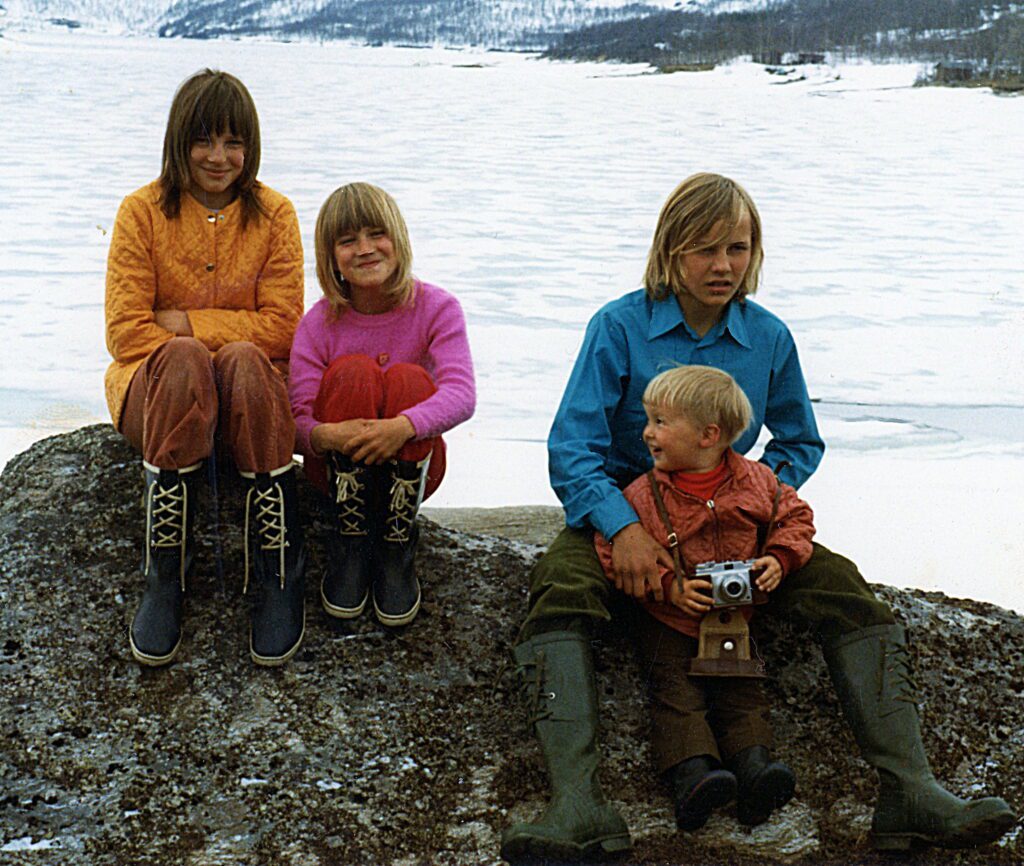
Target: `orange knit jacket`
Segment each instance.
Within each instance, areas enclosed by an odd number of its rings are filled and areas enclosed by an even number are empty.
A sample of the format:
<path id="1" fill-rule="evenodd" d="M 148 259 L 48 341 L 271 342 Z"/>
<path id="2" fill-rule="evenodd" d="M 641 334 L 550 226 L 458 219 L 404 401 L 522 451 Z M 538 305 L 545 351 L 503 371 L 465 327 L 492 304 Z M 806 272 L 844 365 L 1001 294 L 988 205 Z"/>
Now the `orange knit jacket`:
<path id="1" fill-rule="evenodd" d="M 124 198 L 116 217 L 108 257 L 105 306 L 107 347 L 114 360 L 105 374 L 106 398 L 113 422 L 118 426 L 131 378 L 150 353 L 175 336 L 155 323 L 154 310 L 186 310 L 194 334 L 212 353 L 229 342 L 252 341 L 273 360 L 286 361 L 304 303 L 303 256 L 298 220 L 290 200 L 265 186 L 259 186 L 258 195 L 269 216 L 252 218 L 243 232 L 240 199 L 215 214 L 187 193 L 182 195 L 179 218 L 169 220 L 159 207 L 160 185 L 155 181 Z"/>

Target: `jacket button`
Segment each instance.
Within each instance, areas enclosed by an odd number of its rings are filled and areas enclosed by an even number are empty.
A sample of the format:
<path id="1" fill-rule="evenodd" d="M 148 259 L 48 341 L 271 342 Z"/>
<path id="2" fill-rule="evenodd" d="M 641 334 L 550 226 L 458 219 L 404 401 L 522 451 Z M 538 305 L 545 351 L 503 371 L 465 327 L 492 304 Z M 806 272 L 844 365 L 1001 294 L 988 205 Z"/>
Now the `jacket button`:
<path id="1" fill-rule="evenodd" d="M 212 263 L 208 263 L 205 268 L 207 272 L 210 272 L 214 271 L 215 265 Z"/>

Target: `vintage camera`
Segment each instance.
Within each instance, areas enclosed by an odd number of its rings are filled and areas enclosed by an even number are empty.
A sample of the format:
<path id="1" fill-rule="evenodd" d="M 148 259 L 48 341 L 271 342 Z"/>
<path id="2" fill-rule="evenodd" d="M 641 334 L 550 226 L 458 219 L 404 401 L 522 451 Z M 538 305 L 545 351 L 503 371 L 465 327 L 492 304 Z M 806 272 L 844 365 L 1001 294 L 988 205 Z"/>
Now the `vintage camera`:
<path id="1" fill-rule="evenodd" d="M 695 577 L 710 582 L 712 589 L 712 603 L 715 608 L 760 604 L 767 601 L 767 595 L 756 587 L 752 574 L 755 560 L 707 562 L 696 565 Z"/>

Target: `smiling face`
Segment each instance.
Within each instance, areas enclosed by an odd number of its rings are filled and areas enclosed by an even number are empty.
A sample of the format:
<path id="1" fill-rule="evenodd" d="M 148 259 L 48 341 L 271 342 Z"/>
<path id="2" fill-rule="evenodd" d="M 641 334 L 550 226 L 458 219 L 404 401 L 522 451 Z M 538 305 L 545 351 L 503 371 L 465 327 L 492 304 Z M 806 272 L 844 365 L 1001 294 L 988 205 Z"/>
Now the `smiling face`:
<path id="1" fill-rule="evenodd" d="M 719 315 L 741 288 L 752 258 L 752 240 L 751 219 L 749 213 L 743 213 L 732 228 L 720 220 L 710 232 L 702 237 L 688 250 L 681 253 L 683 277 L 683 285 L 677 296 L 685 314 L 695 313 Z"/>
<path id="2" fill-rule="evenodd" d="M 698 426 L 684 415 L 662 406 L 655 406 L 644 403 L 644 407 L 648 420 L 643 432 L 643 439 L 650 452 L 656 468 L 666 472 L 680 471 L 698 473 L 712 470 L 719 464 L 723 448 L 717 448 L 720 437 L 719 428 L 715 425 Z"/>
<path id="3" fill-rule="evenodd" d="M 373 293 L 379 293 L 388 284 L 399 265 L 393 242 L 384 228 L 376 227 L 364 227 L 356 231 L 343 233 L 334 243 L 334 257 L 337 268 L 345 282 L 355 307 L 359 310 L 361 296 L 366 297 Z"/>
<path id="4" fill-rule="evenodd" d="M 245 156 L 244 141 L 230 130 L 203 138 L 198 138 L 192 142 L 189 153 L 190 191 L 193 196 L 205 205 L 213 209 L 221 209 L 238 197 L 235 185 L 242 173 Z"/>

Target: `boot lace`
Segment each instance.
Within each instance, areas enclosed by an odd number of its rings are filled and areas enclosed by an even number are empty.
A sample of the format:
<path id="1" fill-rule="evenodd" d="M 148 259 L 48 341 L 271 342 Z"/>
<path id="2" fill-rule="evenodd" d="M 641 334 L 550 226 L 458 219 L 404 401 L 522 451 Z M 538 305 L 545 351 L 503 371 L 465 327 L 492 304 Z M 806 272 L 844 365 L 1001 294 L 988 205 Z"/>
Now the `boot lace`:
<path id="1" fill-rule="evenodd" d="M 556 696 L 554 692 L 544 692 L 545 658 L 544 652 L 540 651 L 533 660 L 520 666 L 518 672 L 522 678 L 524 687 L 523 691 L 525 707 L 528 715 L 528 723 L 532 725 L 551 716 L 552 712 L 549 702 L 554 700 Z"/>
<path id="2" fill-rule="evenodd" d="M 394 542 L 404 543 L 410 541 L 411 531 L 415 523 L 416 509 L 420 484 L 420 478 L 412 479 L 405 479 L 393 474 L 390 492 L 390 503 L 386 520 L 387 532 L 384 540 Z"/>
<path id="3" fill-rule="evenodd" d="M 339 531 L 341 535 L 358 536 L 368 535 L 365 524 L 366 502 L 363 493 L 365 486 L 361 479 L 362 471 L 339 471 L 336 467 L 332 467 L 332 473 L 335 490 L 335 500 L 338 507 Z"/>
<path id="4" fill-rule="evenodd" d="M 258 538 L 260 549 L 266 551 L 278 550 L 279 554 L 279 564 L 280 586 L 283 591 L 285 583 L 285 551 L 289 545 L 286 536 L 284 492 L 280 484 L 274 481 L 269 487 L 261 488 L 257 485 L 251 486 L 246 496 L 245 513 L 245 570 L 243 593 L 247 590 L 250 571 L 250 520 L 255 510 L 255 534 Z"/>
<path id="5" fill-rule="evenodd" d="M 177 549 L 179 554 L 181 589 L 185 591 L 185 578 L 187 535 L 186 525 L 188 504 L 188 489 L 182 479 L 178 478 L 172 487 L 163 487 L 158 479 L 148 487 L 146 501 L 147 537 L 145 571 L 149 572 L 153 549 Z"/>
<path id="6" fill-rule="evenodd" d="M 908 703 L 916 706 L 915 697 L 917 690 L 913 677 L 911 661 L 909 654 L 904 646 L 896 643 L 888 643 L 883 656 L 882 687 L 882 696 L 887 699 L 890 704 L 890 713 L 898 708 L 894 702 Z"/>

